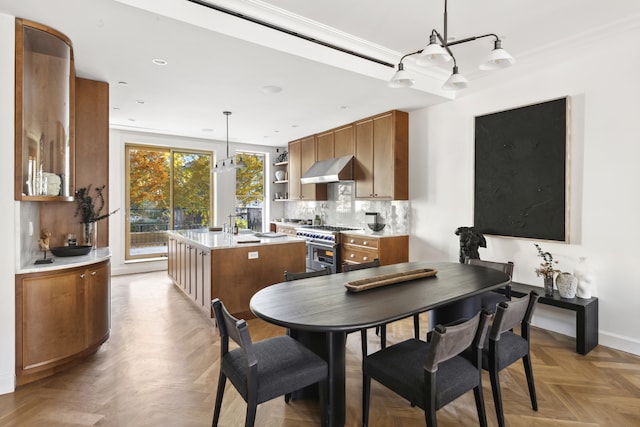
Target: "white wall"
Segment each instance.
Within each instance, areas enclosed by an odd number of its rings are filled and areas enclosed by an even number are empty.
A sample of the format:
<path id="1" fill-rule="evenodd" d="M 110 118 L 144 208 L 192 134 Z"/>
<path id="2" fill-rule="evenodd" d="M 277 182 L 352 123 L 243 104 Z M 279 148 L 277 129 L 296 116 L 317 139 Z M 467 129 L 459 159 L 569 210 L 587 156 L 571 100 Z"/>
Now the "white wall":
<path id="1" fill-rule="evenodd" d="M 219 158 L 226 158 L 226 142 L 146 133 L 140 133 L 111 129 L 110 134 L 110 152 L 109 191 L 110 209 L 122 208 L 119 212 L 109 218 L 109 238 L 112 255 L 112 274 L 116 275 L 159 270 L 166 270 L 167 266 L 166 260 L 158 261 L 135 261 L 125 262 L 125 243 L 124 238 L 126 213 L 125 186 L 125 144 L 129 143 L 200 150 L 213 152 Z M 214 174 L 215 186 L 216 190 L 214 196 L 214 219 L 215 225 L 221 225 L 228 220 L 227 216 L 231 212 L 235 212 L 235 182 L 233 173 Z M 239 151 L 268 153 L 265 161 L 267 168 L 265 179 L 267 185 L 266 193 L 268 200 L 272 195 L 270 184 L 273 179 L 270 165 L 275 157 L 275 147 L 269 147 L 245 144 L 237 144 L 229 142 L 229 155 Z M 280 212 L 273 212 L 273 215 L 282 216 L 282 204 L 268 203 L 266 209 L 267 220 L 272 213 L 270 209 L 280 209 Z"/>
<path id="2" fill-rule="evenodd" d="M 640 67 L 640 53 L 636 45 L 640 37 L 640 28 L 582 47 L 577 47 L 566 53 L 571 59 L 527 73 L 524 66 L 498 71 L 501 75 L 491 88 L 449 103 L 410 113 L 410 195 L 412 202 L 412 236 L 410 243 L 410 259 L 458 260 L 459 242 L 453 231 L 459 226 L 473 225 L 474 116 L 480 115 L 567 96 L 571 96 L 571 199 L 570 208 L 571 240 L 570 244 L 541 242 L 541 246 L 559 260 L 559 269 L 571 272 L 581 256 L 586 256 L 595 277 L 594 295 L 599 297 L 599 343 L 640 355 L 640 286 L 637 279 L 636 249 L 640 241 L 640 228 L 635 226 L 640 208 L 640 167 L 640 120 L 638 104 L 640 81 L 633 76 Z M 487 236 L 487 248 L 480 250 L 481 259 L 510 260 L 515 262 L 514 281 L 542 286 L 542 279 L 535 276 L 534 269 L 540 263 L 532 240 Z M 539 305 L 533 320 L 535 324 L 575 337 L 575 316 L 562 310 Z M 606 59 L 595 53 L 607 51 Z"/>
<path id="3" fill-rule="evenodd" d="M 0 270 L 0 394 L 12 392 L 15 386 L 15 257 L 19 250 L 16 244 L 16 235 L 12 231 L 19 228 L 16 219 L 17 203 L 13 199 L 13 161 L 6 161 L 6 167 L 0 169 L 0 180 L 4 185 L 0 185 L 0 203 L 3 207 L 0 211 L 0 223 L 4 224 L 6 230 L 2 239 L 3 243 L 0 247 L 0 259 L 2 263 Z M 14 77 L 15 25 L 13 16 L 0 14 L 0 52 L 4 52 L 0 56 L 0 100 L 0 147 L 6 159 L 14 159 Z"/>

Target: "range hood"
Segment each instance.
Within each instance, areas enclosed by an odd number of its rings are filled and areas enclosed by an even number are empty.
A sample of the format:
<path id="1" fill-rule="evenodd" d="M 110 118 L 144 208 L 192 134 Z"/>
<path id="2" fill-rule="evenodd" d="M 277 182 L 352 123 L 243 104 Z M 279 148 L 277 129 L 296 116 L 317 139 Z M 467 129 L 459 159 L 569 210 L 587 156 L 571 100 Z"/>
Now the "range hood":
<path id="1" fill-rule="evenodd" d="M 300 180 L 302 184 L 314 184 L 335 182 L 349 180 L 353 180 L 353 155 L 319 161 L 313 164 L 303 175 Z"/>

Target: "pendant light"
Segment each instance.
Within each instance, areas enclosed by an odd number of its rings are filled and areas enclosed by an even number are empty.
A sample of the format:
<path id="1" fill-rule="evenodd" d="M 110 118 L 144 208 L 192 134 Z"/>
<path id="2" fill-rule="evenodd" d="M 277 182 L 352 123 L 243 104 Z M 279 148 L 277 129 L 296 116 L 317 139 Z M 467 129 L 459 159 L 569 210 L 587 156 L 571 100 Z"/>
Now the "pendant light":
<path id="1" fill-rule="evenodd" d="M 445 0 L 444 7 L 444 33 L 442 36 L 436 29 L 432 29 L 429 39 L 429 44 L 423 49 L 402 56 L 398 65 L 398 70 L 389 82 L 388 85 L 393 88 L 408 87 L 413 85 L 414 81 L 404 69 L 403 61 L 406 57 L 414 55 L 419 55 L 417 59 L 417 65 L 421 66 L 430 65 L 447 65 L 453 58 L 453 72 L 443 86 L 443 89 L 450 90 L 458 90 L 468 87 L 468 80 L 461 75 L 458 68 L 455 57 L 449 47 L 459 44 L 465 43 L 487 37 L 494 37 L 494 48 L 479 67 L 482 70 L 492 70 L 509 67 L 515 63 L 515 59 L 501 47 L 502 41 L 496 34 L 486 34 L 449 42 L 447 36 L 448 25 L 447 12 L 447 0 Z"/>
<path id="2" fill-rule="evenodd" d="M 241 157 L 235 165 L 233 156 L 229 157 L 229 116 L 233 113 L 229 111 L 223 111 L 223 113 L 226 117 L 226 158 L 223 159 L 220 166 L 217 161 L 212 172 L 217 173 L 248 167 Z"/>

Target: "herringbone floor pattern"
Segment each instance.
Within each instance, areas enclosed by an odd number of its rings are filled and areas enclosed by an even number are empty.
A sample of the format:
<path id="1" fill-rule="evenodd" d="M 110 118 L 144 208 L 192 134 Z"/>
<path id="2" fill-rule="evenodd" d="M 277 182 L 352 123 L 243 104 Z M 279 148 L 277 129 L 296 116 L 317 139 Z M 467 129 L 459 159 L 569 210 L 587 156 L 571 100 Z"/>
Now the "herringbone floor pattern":
<path id="1" fill-rule="evenodd" d="M 164 272 L 114 277 L 112 283 L 112 324 L 111 337 L 96 354 L 78 366 L 49 378 L 19 388 L 15 393 L 0 396 L 0 426 L 162 426 L 173 427 L 210 425 L 218 371 L 219 342 L 213 326 L 170 282 Z M 590 426 L 611 427 L 640 426 L 640 358 L 600 346 L 584 357 L 574 353 L 574 339 L 533 328 L 533 365 L 539 404 L 538 413 L 531 409 L 522 365 L 518 364 L 501 373 L 506 422 L 510 426 Z M 373 381 L 370 426 L 418 426 L 425 424 L 422 412 Z M 313 402 L 293 402 L 285 405 L 283 398 L 259 405 L 256 426 L 318 426 L 317 405 Z M 361 422 L 361 383 L 359 334 L 349 334 L 347 342 L 347 427 L 358 426 Z M 478 426 L 472 392 L 438 412 L 439 426 Z M 228 383 L 220 426 L 244 426 L 245 403 Z M 282 329 L 256 319 L 249 322 L 254 341 L 283 333 Z M 395 343 L 412 335 L 412 319 L 389 325 L 389 343 Z M 483 378 L 489 426 L 497 426 L 488 376 Z M 369 331 L 369 349 L 375 351 L 379 338 Z M 426 328 L 427 322 L 425 315 L 421 323 Z"/>

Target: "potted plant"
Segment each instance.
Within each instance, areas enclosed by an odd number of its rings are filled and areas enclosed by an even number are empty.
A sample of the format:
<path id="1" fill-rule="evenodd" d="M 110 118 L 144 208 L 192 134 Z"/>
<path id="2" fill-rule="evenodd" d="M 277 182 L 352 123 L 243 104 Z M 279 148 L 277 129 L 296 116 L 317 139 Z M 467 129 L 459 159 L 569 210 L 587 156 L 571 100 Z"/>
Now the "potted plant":
<path id="1" fill-rule="evenodd" d="M 538 244 L 534 244 L 538 252 L 538 256 L 539 256 L 545 261 L 541 263 L 539 267 L 535 269 L 535 271 L 538 277 L 544 277 L 544 283 L 545 295 L 549 296 L 553 296 L 553 287 L 554 275 L 561 271 L 552 267 L 559 262 L 554 260 L 552 254 L 549 252 L 543 251 Z"/>
<path id="2" fill-rule="evenodd" d="M 75 216 L 80 215 L 83 228 L 84 244 L 93 246 L 95 250 L 97 243 L 97 221 L 105 218 L 117 212 L 119 208 L 109 213 L 100 214 L 105 205 L 103 193 L 105 185 L 95 188 L 96 195 L 95 199 L 91 197 L 90 193 L 92 185 L 87 186 L 77 190 L 74 197 L 77 205 Z"/>

